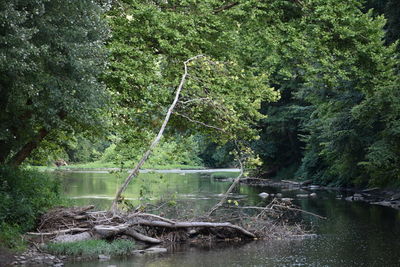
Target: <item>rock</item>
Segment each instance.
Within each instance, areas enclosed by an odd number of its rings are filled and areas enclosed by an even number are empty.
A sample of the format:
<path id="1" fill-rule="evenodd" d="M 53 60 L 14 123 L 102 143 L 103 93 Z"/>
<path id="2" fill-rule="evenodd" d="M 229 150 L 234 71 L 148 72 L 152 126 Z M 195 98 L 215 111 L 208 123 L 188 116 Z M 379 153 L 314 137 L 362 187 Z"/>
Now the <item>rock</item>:
<path id="1" fill-rule="evenodd" d="M 106 267 L 117 267 L 117 265 L 109 265 Z"/>
<path id="2" fill-rule="evenodd" d="M 317 197 L 317 194 L 316 193 L 312 193 L 311 192 L 310 197 Z"/>
<path id="3" fill-rule="evenodd" d="M 399 200 L 400 198 L 400 193 L 399 193 L 392 195 L 392 196 L 390 200 L 392 201 Z"/>
<path id="4" fill-rule="evenodd" d="M 353 201 L 353 199 L 354 201 L 353 196 L 348 196 L 350 197 L 346 197 L 345 200 L 348 201 Z"/>
<path id="5" fill-rule="evenodd" d="M 278 198 L 282 198 L 283 195 L 281 193 L 277 193 L 276 196 Z"/>
<path id="6" fill-rule="evenodd" d="M 99 256 L 98 254 L 98 259 L 102 261 L 106 261 L 111 259 L 112 258 L 108 255 L 106 255 L 100 254 Z"/>
<path id="7" fill-rule="evenodd" d="M 281 200 L 284 202 L 290 203 L 293 199 L 294 198 L 282 198 Z"/>
<path id="8" fill-rule="evenodd" d="M 163 253 L 167 252 L 167 249 L 166 248 L 156 247 L 152 247 L 145 250 L 146 253 Z"/>
<path id="9" fill-rule="evenodd" d="M 261 193 L 257 195 L 261 197 L 261 198 L 265 198 L 269 197 L 269 194 L 264 192 Z"/>
<path id="10" fill-rule="evenodd" d="M 353 201 L 363 201 L 364 199 L 364 197 L 360 194 L 357 193 L 353 195 Z"/>
<path id="11" fill-rule="evenodd" d="M 58 236 L 53 239 L 52 242 L 57 243 L 66 243 L 80 241 L 88 240 L 93 239 L 90 233 L 88 232 L 84 232 L 76 234 L 72 235 L 68 234 Z"/>
<path id="12" fill-rule="evenodd" d="M 301 198 L 306 198 L 310 196 L 307 194 L 297 194 L 296 197 Z"/>

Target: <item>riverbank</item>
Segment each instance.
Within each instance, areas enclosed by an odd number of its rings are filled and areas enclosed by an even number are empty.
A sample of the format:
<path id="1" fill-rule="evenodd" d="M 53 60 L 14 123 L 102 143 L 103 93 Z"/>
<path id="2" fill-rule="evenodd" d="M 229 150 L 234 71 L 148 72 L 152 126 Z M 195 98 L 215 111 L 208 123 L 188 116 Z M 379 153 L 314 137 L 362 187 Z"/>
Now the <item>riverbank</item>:
<path id="1" fill-rule="evenodd" d="M 132 164 L 125 163 L 127 164 L 119 165 L 112 163 L 92 162 L 90 163 L 73 164 L 62 166 L 27 166 L 27 168 L 42 171 L 54 171 L 58 170 L 65 171 L 81 170 L 104 171 L 121 171 L 119 170 L 127 171 L 131 170 L 131 166 L 133 166 L 133 162 Z M 173 165 L 153 165 L 145 166 L 144 170 L 150 171 L 151 170 L 175 170 L 173 169 L 182 170 L 207 169 L 203 166 L 197 165 L 171 164 Z"/>
<path id="2" fill-rule="evenodd" d="M 252 186 L 269 186 L 289 190 L 304 190 L 306 194 L 299 194 L 298 197 L 312 197 L 312 194 L 319 190 L 330 190 L 337 191 L 338 193 L 336 198 L 348 201 L 355 201 L 368 203 L 372 205 L 378 205 L 393 208 L 400 211 L 400 189 L 394 189 L 368 188 L 365 189 L 359 188 L 350 188 L 334 187 L 315 185 L 310 181 L 306 181 L 300 182 L 288 180 L 282 180 L 278 181 L 270 179 L 251 178 L 241 179 L 241 183 Z"/>

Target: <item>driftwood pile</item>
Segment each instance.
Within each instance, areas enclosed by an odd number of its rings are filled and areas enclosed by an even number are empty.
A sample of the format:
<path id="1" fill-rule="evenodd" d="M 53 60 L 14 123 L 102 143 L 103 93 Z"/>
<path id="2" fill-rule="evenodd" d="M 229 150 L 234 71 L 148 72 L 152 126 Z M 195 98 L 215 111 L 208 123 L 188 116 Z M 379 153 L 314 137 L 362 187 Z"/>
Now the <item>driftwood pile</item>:
<path id="1" fill-rule="evenodd" d="M 216 217 L 208 217 L 203 221 L 183 221 L 173 220 L 160 216 L 139 211 L 127 212 L 94 211 L 94 206 L 63 208 L 55 208 L 42 216 L 36 232 L 27 233 L 33 237 L 40 237 L 42 241 L 67 242 L 94 239 L 101 239 L 112 240 L 118 238 L 129 238 L 146 243 L 153 244 L 190 241 L 195 242 L 206 239 L 228 240 L 237 239 L 265 239 L 273 236 L 281 238 L 286 235 L 298 235 L 305 232 L 299 227 L 286 225 L 284 220 L 294 212 L 288 204 L 279 203 L 275 200 L 265 207 L 239 207 L 234 205 L 222 207 L 220 211 L 223 215 Z M 225 220 L 218 223 L 217 218 Z M 252 210 L 253 214 L 249 215 L 248 210 Z"/>

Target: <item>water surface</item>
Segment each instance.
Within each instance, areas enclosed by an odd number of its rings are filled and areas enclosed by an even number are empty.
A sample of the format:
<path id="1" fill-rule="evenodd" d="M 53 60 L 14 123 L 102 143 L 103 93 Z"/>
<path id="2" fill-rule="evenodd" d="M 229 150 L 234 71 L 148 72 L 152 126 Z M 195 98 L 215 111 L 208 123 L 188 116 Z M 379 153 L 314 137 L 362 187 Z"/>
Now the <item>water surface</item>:
<path id="1" fill-rule="evenodd" d="M 168 247 L 168 253 L 160 255 L 145 255 L 113 259 L 107 262 L 94 261 L 81 263 L 70 263 L 65 266 L 107 266 L 111 265 L 122 266 L 400 266 L 400 212 L 386 207 L 374 206 L 363 203 L 348 202 L 337 198 L 340 192 L 316 191 L 319 197 L 310 199 L 296 199 L 295 201 L 302 209 L 326 216 L 328 220 L 321 220 L 306 214 L 302 214 L 302 219 L 307 225 L 312 226 L 318 237 L 314 239 L 302 240 L 291 240 L 261 241 L 245 243 L 215 243 L 204 246 L 185 245 L 179 244 Z M 161 197 L 168 199 L 172 196 L 185 202 L 189 208 L 199 213 L 209 209 L 221 198 L 221 194 L 225 192 L 236 173 L 188 173 L 142 173 L 128 188 L 125 197 L 135 204 L 154 201 Z M 72 172 L 58 173 L 62 177 L 65 194 L 73 199 L 79 204 L 94 204 L 101 208 L 108 208 L 117 189 L 117 183 L 122 181 L 125 175 L 104 173 Z M 263 205 L 268 201 L 257 197 L 260 192 L 277 193 L 279 189 L 268 187 L 253 187 L 241 185 L 231 197 L 237 199 L 241 205 Z M 282 191 L 284 197 L 294 197 L 300 191 Z"/>

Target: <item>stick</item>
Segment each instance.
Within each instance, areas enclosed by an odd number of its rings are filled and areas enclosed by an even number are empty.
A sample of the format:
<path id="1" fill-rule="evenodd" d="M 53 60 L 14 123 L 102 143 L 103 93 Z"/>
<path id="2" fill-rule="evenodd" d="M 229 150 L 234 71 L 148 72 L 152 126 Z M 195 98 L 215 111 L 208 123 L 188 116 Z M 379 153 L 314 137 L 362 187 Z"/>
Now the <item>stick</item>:
<path id="1" fill-rule="evenodd" d="M 243 176 L 244 170 L 243 165 L 241 160 L 239 158 L 240 168 L 240 174 L 236 177 L 234 181 L 224 195 L 220 202 L 218 203 L 209 211 L 208 216 L 211 216 L 211 214 L 224 204 L 229 195 L 239 182 L 242 176 Z"/>

